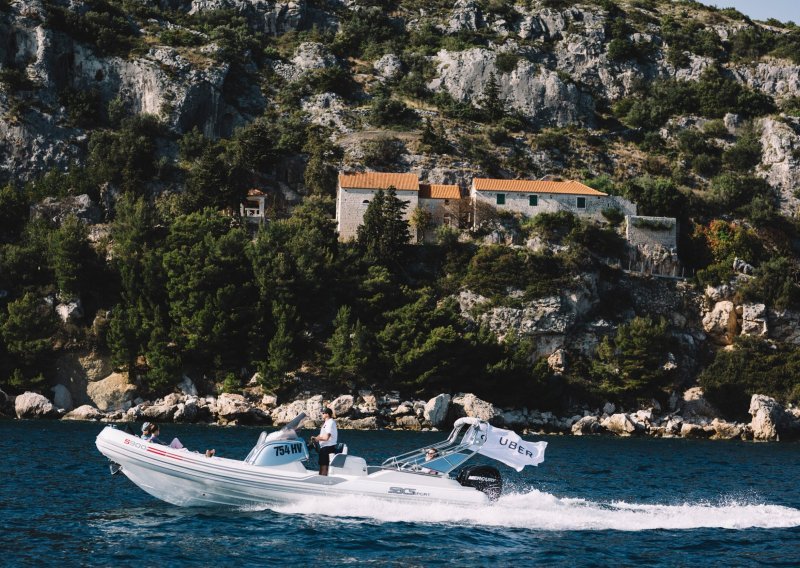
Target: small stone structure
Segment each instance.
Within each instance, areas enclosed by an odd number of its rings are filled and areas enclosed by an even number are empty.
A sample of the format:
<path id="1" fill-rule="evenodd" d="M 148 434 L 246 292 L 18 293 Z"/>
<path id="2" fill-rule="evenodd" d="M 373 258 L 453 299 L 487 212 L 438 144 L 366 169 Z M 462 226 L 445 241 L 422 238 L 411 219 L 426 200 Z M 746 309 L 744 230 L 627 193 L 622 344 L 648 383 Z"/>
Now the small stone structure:
<path id="1" fill-rule="evenodd" d="M 670 217 L 656 217 L 648 216 L 626 215 L 626 240 L 633 246 L 651 246 L 658 245 L 669 250 L 677 250 L 677 219 Z"/>

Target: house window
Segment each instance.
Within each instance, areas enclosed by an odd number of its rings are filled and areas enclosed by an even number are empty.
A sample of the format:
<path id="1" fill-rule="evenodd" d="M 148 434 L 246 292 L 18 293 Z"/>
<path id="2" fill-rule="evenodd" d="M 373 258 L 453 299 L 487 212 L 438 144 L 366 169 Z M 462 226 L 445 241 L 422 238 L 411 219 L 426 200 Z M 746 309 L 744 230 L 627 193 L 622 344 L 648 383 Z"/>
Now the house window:
<path id="1" fill-rule="evenodd" d="M 530 195 L 529 198 L 529 206 L 534 207 L 538 205 L 538 196 L 536 195 Z"/>
<path id="2" fill-rule="evenodd" d="M 504 205 L 505 203 L 505 194 L 503 193 L 500 193 L 496 194 L 496 204 L 499 205 Z"/>
<path id="3" fill-rule="evenodd" d="M 586 198 L 584 197 L 577 197 L 576 202 L 576 207 L 579 209 L 585 209 L 586 207 Z"/>

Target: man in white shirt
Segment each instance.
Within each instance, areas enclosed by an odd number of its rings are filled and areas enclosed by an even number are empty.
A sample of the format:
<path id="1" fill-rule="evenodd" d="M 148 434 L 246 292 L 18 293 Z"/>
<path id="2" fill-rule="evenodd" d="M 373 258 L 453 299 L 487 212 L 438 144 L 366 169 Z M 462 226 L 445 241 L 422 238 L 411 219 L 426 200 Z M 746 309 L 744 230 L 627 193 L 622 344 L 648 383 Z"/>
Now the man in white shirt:
<path id="1" fill-rule="evenodd" d="M 311 440 L 319 443 L 319 475 L 327 476 L 328 474 L 330 455 L 335 452 L 338 438 L 337 426 L 331 409 L 326 407 L 322 411 L 324 422 L 318 436 L 312 436 Z"/>

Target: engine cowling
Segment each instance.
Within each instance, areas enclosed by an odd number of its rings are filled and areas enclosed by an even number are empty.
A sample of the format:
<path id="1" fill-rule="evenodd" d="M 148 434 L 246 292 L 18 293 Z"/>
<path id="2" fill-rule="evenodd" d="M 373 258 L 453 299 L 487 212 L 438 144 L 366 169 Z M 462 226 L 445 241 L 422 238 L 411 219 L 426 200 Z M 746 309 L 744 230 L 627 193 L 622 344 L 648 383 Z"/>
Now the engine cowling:
<path id="1" fill-rule="evenodd" d="M 490 500 L 494 501 L 498 499 L 502 492 L 502 479 L 498 470 L 492 466 L 482 465 L 477 465 L 464 468 L 459 473 L 456 480 L 463 486 L 472 487 L 486 494 Z"/>

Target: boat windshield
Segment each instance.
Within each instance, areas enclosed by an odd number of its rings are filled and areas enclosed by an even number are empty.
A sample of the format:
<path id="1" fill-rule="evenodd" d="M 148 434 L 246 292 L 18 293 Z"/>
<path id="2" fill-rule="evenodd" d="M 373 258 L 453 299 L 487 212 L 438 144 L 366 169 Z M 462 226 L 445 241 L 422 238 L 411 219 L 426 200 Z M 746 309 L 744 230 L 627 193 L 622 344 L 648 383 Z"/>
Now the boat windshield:
<path id="1" fill-rule="evenodd" d="M 383 462 L 382 467 L 386 468 L 446 474 L 460 466 L 476 454 L 486 440 L 486 431 L 487 423 L 475 418 L 460 418 L 454 425 L 453 429 L 447 439 L 441 442 L 423 447 L 400 455 L 391 457 Z"/>

